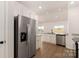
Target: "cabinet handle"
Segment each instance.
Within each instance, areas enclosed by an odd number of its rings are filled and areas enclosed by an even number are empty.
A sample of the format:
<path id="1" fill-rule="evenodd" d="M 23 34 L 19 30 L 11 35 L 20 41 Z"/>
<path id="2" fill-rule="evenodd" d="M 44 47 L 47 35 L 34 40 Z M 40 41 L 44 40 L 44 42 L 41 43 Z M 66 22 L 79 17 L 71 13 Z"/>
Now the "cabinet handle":
<path id="1" fill-rule="evenodd" d="M 0 40 L 0 44 L 3 44 L 5 42 L 1 41 Z"/>
<path id="2" fill-rule="evenodd" d="M 0 44 L 6 43 L 6 41 L 0 41 Z"/>

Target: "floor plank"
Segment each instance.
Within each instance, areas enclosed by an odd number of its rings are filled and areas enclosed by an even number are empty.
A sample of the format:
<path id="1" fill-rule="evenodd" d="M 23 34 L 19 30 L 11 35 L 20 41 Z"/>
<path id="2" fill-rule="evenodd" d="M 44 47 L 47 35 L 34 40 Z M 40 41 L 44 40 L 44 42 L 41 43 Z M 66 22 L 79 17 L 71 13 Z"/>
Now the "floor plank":
<path id="1" fill-rule="evenodd" d="M 73 58 L 74 56 L 73 57 L 74 53 L 73 51 L 71 52 L 70 53 L 71 50 L 64 47 L 53 44 L 48 43 L 44 42 L 43 42 L 42 46 L 43 47 L 38 50 L 37 51 L 35 56 L 33 57 L 36 58 Z"/>

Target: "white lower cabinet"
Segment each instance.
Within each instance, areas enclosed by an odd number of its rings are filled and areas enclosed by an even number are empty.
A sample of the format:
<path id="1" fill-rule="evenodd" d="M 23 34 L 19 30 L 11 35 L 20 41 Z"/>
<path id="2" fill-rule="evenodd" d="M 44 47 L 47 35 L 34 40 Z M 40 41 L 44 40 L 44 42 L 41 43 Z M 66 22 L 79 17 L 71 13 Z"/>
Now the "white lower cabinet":
<path id="1" fill-rule="evenodd" d="M 41 46 L 41 36 L 36 36 L 36 49 L 39 49 Z"/>
<path id="2" fill-rule="evenodd" d="M 44 34 L 44 36 L 43 34 L 41 38 L 42 42 L 48 42 L 49 43 L 56 44 L 56 35 L 54 34 Z"/>
<path id="3" fill-rule="evenodd" d="M 42 48 L 42 43 L 44 42 L 53 43 L 51 44 L 56 44 L 56 35 L 54 34 L 40 34 L 42 35 L 37 35 L 36 38 L 36 49 Z"/>

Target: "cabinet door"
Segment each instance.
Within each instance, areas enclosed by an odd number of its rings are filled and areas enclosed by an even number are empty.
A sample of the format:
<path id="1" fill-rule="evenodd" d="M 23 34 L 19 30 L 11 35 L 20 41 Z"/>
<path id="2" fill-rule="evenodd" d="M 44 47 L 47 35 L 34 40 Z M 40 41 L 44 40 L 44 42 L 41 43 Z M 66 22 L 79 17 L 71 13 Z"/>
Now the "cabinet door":
<path id="1" fill-rule="evenodd" d="M 57 35 L 56 38 L 56 44 L 62 44 L 61 37 L 62 36 Z"/>
<path id="2" fill-rule="evenodd" d="M 36 49 L 42 48 L 41 47 L 41 37 L 42 36 L 38 35 L 36 37 Z"/>
<path id="3" fill-rule="evenodd" d="M 65 45 L 65 36 L 61 36 L 62 38 L 61 39 L 62 41 L 62 45 Z"/>
<path id="4" fill-rule="evenodd" d="M 37 35 L 36 40 L 36 49 L 40 48 L 39 47 L 39 37 Z"/>

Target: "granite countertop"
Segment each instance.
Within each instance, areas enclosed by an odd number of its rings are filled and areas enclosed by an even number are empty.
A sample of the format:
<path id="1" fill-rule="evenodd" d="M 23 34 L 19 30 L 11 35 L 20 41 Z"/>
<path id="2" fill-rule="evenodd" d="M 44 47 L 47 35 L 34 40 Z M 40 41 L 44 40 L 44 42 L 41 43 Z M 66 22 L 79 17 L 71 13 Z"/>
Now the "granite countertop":
<path id="1" fill-rule="evenodd" d="M 36 36 L 42 36 L 42 34 L 36 34 Z"/>
<path id="2" fill-rule="evenodd" d="M 65 36 L 67 34 L 63 33 L 42 33 L 40 34 L 35 34 L 38 36 L 46 34 L 51 35 L 64 35 Z"/>
<path id="3" fill-rule="evenodd" d="M 66 34 L 55 34 L 57 35 L 66 36 Z"/>

